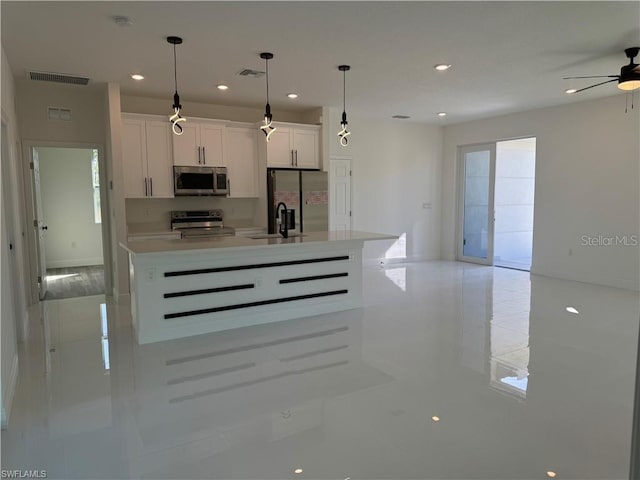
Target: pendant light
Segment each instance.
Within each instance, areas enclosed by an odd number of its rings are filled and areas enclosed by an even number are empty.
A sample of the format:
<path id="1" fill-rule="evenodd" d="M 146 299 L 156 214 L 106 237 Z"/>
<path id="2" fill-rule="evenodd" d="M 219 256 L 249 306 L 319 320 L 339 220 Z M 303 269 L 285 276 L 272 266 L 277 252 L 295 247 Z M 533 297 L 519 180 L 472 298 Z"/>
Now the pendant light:
<path id="1" fill-rule="evenodd" d="M 342 130 L 338 132 L 339 141 L 341 146 L 346 147 L 348 144 L 348 136 L 352 133 L 346 130 L 348 125 L 346 111 L 346 71 L 350 70 L 350 65 L 339 65 L 338 70 L 343 72 L 343 111 L 340 124 L 342 128 Z"/>
<path id="2" fill-rule="evenodd" d="M 265 60 L 266 68 L 266 97 L 267 101 L 265 109 L 264 120 L 264 124 L 260 128 L 266 136 L 266 141 L 269 142 L 271 134 L 276 131 L 276 127 L 272 127 L 272 116 L 269 101 L 269 80 L 268 61 L 274 57 L 273 53 L 264 52 L 259 54 L 261 58 Z"/>
<path id="3" fill-rule="evenodd" d="M 173 45 L 174 61 L 174 83 L 175 89 L 173 105 L 173 114 L 169 118 L 172 124 L 172 130 L 175 135 L 183 135 L 183 129 L 180 123 L 185 122 L 186 118 L 182 117 L 180 114 L 182 107 L 177 89 L 177 73 L 176 50 L 176 45 L 182 44 L 183 41 L 181 37 L 173 36 L 167 37 L 167 42 Z"/>

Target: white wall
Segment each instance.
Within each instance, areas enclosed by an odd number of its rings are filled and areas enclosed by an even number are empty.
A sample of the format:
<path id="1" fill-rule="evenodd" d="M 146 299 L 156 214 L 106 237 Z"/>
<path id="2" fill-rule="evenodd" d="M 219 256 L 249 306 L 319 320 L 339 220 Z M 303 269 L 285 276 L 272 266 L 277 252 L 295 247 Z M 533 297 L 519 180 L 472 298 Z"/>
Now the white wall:
<path id="1" fill-rule="evenodd" d="M 640 119 L 638 108 L 625 113 L 625 95 L 615 95 L 606 98 L 541 109 L 444 127 L 443 174 L 442 258 L 455 259 L 457 146 L 518 137 L 536 136 L 537 143 L 533 254 L 532 273 L 573 280 L 638 290 L 640 286 L 639 275 L 640 249 L 636 246 L 583 246 L 582 236 L 639 235 L 640 201 L 639 167 L 640 149 L 639 145 Z"/>
<path id="2" fill-rule="evenodd" d="M 442 132 L 441 127 L 402 121 L 384 121 L 372 120 L 348 111 L 349 129 L 352 133 L 348 147 L 340 147 L 337 135 L 342 111 L 332 108 L 323 110 L 323 122 L 328 128 L 323 136 L 323 144 L 328 153 L 323 157 L 326 164 L 330 156 L 352 156 L 352 195 L 353 229 L 404 236 L 404 242 L 380 241 L 366 243 L 364 253 L 366 262 L 390 261 L 440 259 L 440 195 Z"/>
<path id="3" fill-rule="evenodd" d="M 24 80 L 17 83 L 18 116 L 21 135 L 23 140 L 27 140 L 76 143 L 92 143 L 104 145 L 105 141 L 105 111 L 103 99 L 103 90 L 96 86 L 86 87 Z M 72 121 L 52 120 L 47 119 L 47 107 L 63 107 L 72 109 Z"/>
<path id="4" fill-rule="evenodd" d="M 0 394 L 2 427 L 6 428 L 11 408 L 18 372 L 18 362 L 17 343 L 18 335 L 26 332 L 27 302 L 23 287 L 27 273 L 25 267 L 26 243 L 23 235 L 25 226 L 23 206 L 19 187 L 6 192 L 6 185 L 19 186 L 21 181 L 17 165 L 19 152 L 17 148 L 19 139 L 15 105 L 13 75 L 5 54 L 2 48 L 1 55 L 1 108 L 2 122 L 7 126 L 6 135 L 9 145 L 3 145 L 2 167 L 2 181 L 0 181 L 0 303 L 1 371 Z M 10 240 L 8 236 L 10 228 L 6 223 L 9 218 L 13 218 L 14 250 L 9 250 L 8 245 Z M 10 255 L 14 255 L 15 273 L 10 270 Z M 11 161 L 11 168 L 7 168 L 6 161 Z M 17 296 L 12 287 L 17 288 Z M 12 178 L 6 178 L 7 173 Z"/>
<path id="5" fill-rule="evenodd" d="M 102 223 L 95 223 L 91 161 L 92 157 L 92 149 L 38 147 L 40 167 L 40 184 L 44 220 L 48 227 L 45 237 L 46 264 L 48 268 L 55 268 L 103 264 L 102 237 Z"/>

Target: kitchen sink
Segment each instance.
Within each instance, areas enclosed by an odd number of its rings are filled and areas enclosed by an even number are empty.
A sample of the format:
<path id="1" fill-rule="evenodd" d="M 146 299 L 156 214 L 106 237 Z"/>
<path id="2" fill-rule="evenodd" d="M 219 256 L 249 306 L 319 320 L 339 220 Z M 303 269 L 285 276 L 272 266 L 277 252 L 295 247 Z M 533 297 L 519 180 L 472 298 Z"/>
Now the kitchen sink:
<path id="1" fill-rule="evenodd" d="M 284 238 L 279 234 L 260 234 L 258 235 L 253 235 L 248 237 L 248 238 L 253 239 L 263 239 L 280 238 Z M 306 236 L 305 234 L 297 233 L 291 233 L 293 234 L 289 234 L 288 238 L 298 237 L 302 237 Z"/>

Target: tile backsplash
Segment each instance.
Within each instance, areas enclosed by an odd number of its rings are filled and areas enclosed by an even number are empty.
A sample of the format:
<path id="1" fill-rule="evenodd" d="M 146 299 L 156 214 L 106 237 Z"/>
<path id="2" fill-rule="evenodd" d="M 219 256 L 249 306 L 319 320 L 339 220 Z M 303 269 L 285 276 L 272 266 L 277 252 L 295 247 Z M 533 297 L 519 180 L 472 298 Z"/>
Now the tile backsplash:
<path id="1" fill-rule="evenodd" d="M 177 197 L 175 198 L 160 198 L 126 199 L 125 203 L 127 224 L 152 223 L 170 224 L 170 211 L 175 210 L 198 210 L 223 209 L 225 223 L 231 224 L 235 221 L 245 223 L 255 223 L 258 199 L 231 199 L 223 197 Z"/>

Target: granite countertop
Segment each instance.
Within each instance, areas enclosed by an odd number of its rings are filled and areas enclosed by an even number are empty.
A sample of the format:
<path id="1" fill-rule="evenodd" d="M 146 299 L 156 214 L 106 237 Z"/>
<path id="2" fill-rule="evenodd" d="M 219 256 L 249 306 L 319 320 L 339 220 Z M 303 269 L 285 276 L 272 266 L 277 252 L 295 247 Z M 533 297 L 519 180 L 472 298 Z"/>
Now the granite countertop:
<path id="1" fill-rule="evenodd" d="M 188 251 L 224 249 L 231 250 L 238 250 L 262 248 L 280 248 L 295 245 L 307 245 L 312 243 L 325 242 L 357 241 L 388 240 L 398 239 L 397 235 L 393 235 L 356 231 L 325 231 L 321 232 L 313 232 L 285 239 L 280 237 L 254 239 L 247 237 L 229 236 L 201 238 L 189 238 L 140 242 L 120 243 L 121 247 L 133 254 L 168 253 Z"/>

